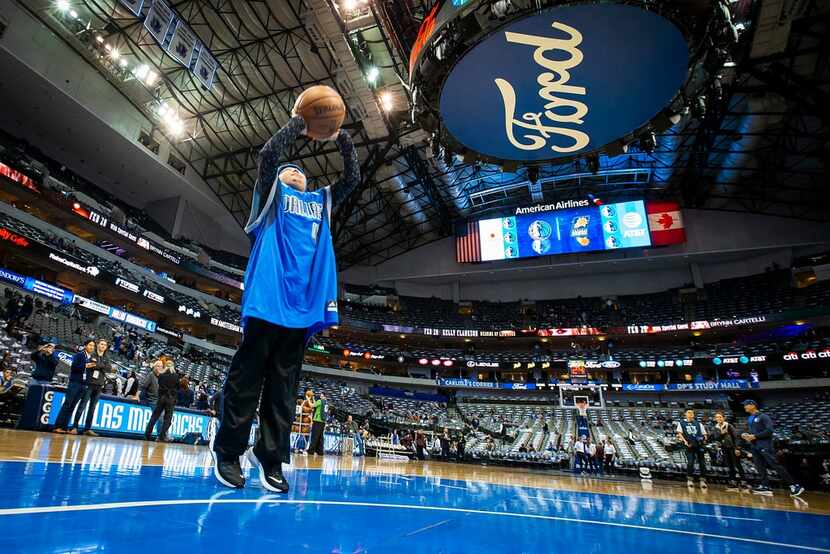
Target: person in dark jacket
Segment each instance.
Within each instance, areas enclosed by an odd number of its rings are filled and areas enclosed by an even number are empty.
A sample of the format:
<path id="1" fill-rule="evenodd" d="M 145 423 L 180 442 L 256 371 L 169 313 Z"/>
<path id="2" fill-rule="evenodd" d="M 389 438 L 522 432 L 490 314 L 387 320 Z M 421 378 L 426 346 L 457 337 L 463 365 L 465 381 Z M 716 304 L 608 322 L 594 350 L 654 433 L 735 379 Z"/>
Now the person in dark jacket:
<path id="1" fill-rule="evenodd" d="M 787 470 L 777 461 L 773 448 L 773 436 L 774 428 L 771 418 L 767 415 L 760 412 L 755 401 L 750 399 L 743 402 L 745 411 L 749 416 L 748 420 L 749 432 L 742 434 L 742 438 L 751 443 L 751 450 L 753 457 L 753 462 L 759 474 L 761 482 L 758 486 L 754 487 L 752 492 L 759 495 L 772 496 L 772 490 L 769 485 L 768 470 L 773 469 L 784 483 L 789 486 L 791 496 L 796 497 L 804 493 L 804 488 L 796 482 Z"/>
<path id="2" fill-rule="evenodd" d="M 177 395 L 177 406 L 188 408 L 192 407 L 194 400 L 194 393 L 190 386 L 189 380 L 186 376 L 182 376 L 179 382 L 179 387 Z"/>
<path id="3" fill-rule="evenodd" d="M 40 346 L 31 354 L 31 358 L 34 363 L 34 368 L 32 372 L 32 384 L 49 384 L 52 380 L 57 366 L 59 362 L 58 356 L 55 352 L 55 343 L 47 343 Z"/>
<path id="4" fill-rule="evenodd" d="M 108 374 L 112 372 L 113 368 L 108 349 L 109 345 L 107 339 L 98 339 L 91 361 L 94 362 L 94 366 L 87 370 L 86 379 L 86 386 L 80 403 L 75 413 L 74 422 L 75 429 L 69 432 L 75 434 L 88 434 L 93 437 L 98 435 L 90 429 L 92 425 L 95 410 Z M 86 405 L 86 415 L 84 428 L 80 429 L 80 419 Z"/>
<path id="5" fill-rule="evenodd" d="M 63 434 L 67 432 L 67 424 L 72 414 L 82 397 L 85 389 L 85 377 L 87 370 L 91 370 L 96 364 L 92 360 L 93 353 L 95 349 L 95 341 L 90 339 L 84 342 L 83 349 L 73 356 L 73 360 L 70 368 L 69 381 L 65 394 L 64 401 L 56 420 L 54 430 L 55 433 Z"/>
<path id="6" fill-rule="evenodd" d="M 737 441 L 737 437 L 735 429 L 733 425 L 726 421 L 724 413 L 719 411 L 715 415 L 715 425 L 713 429 L 713 437 L 720 445 L 724 460 L 729 472 L 729 482 L 726 490 L 732 492 L 739 492 L 740 488 L 736 478 L 739 474 L 741 484 L 746 485 L 747 481 L 744 469 L 738 456 L 739 451 Z"/>
<path id="7" fill-rule="evenodd" d="M 164 360 L 158 359 L 152 363 L 151 368 L 143 380 L 140 387 L 139 396 L 135 399 L 140 399 L 142 404 L 151 404 L 155 405 L 158 399 L 158 378 L 164 370 Z"/>
<path id="8" fill-rule="evenodd" d="M 158 438 L 158 442 L 166 442 L 168 431 L 172 422 L 174 408 L 176 404 L 179 388 L 179 379 L 177 375 L 174 371 L 166 370 L 158 376 L 158 398 L 150 419 L 145 429 L 145 434 L 144 438 L 148 441 L 152 440 L 152 433 L 156 424 L 163 413 L 164 414 L 163 421 Z"/>

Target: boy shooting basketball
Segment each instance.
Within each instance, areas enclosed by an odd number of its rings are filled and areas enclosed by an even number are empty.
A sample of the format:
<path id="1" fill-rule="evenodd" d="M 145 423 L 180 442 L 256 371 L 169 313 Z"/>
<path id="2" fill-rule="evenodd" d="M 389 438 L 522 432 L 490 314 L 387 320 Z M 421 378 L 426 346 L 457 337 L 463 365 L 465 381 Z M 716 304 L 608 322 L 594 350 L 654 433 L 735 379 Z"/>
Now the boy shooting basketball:
<path id="1" fill-rule="evenodd" d="M 331 112 L 339 107 L 333 101 L 320 112 L 321 96 L 316 90 L 313 110 L 306 110 L 300 103 L 310 90 L 299 97 L 290 121 L 266 143 L 259 154 L 259 171 L 252 199 L 250 216 L 245 230 L 253 242 L 245 275 L 242 308 L 243 340 L 232 361 L 223 389 L 219 429 L 210 446 L 215 459 L 214 475 L 221 484 L 236 489 L 245 484 L 238 458 L 246 451 L 253 419 L 259 405 L 260 438 L 248 455 L 259 470 L 260 482 L 268 490 L 284 493 L 290 489 L 280 465 L 290 461 L 290 432 L 294 416 L 297 381 L 307 340 L 315 333 L 338 322 L 336 265 L 330 229 L 332 205 L 346 198 L 359 181 L 359 163 L 350 135 L 340 129 L 345 107 L 333 126 Z M 318 139 L 325 136 L 335 140 L 344 160 L 344 172 L 341 182 L 309 192 L 306 175 L 298 165 L 278 163 L 300 135 Z M 342 104 L 338 95 L 327 87 L 314 87 L 328 89 L 323 92 Z M 330 127 L 321 126 L 322 119 Z"/>

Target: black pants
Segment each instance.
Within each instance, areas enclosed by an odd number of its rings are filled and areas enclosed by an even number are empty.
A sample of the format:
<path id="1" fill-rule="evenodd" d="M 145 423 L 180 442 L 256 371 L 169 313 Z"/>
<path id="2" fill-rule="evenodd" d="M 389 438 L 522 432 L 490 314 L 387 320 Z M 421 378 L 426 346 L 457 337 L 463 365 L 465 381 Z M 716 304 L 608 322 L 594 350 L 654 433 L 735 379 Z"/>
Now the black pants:
<path id="1" fill-rule="evenodd" d="M 752 446 L 753 459 L 754 465 L 758 471 L 762 485 L 769 486 L 768 469 L 774 470 L 785 484 L 789 486 L 796 483 L 788 471 L 777 460 L 772 450 L 772 446 L 768 444 L 756 444 Z"/>
<path id="2" fill-rule="evenodd" d="M 416 446 L 416 455 L 419 460 L 425 460 L 424 446 Z"/>
<path id="3" fill-rule="evenodd" d="M 65 392 L 64 401 L 56 420 L 54 428 L 66 430 L 73 411 L 79 403 L 83 396 L 85 384 L 76 382 L 70 382 Z"/>
<path id="4" fill-rule="evenodd" d="M 730 481 L 735 481 L 737 475 L 740 475 L 741 481 L 746 481 L 746 476 L 741 461 L 735 453 L 735 447 L 724 445 L 722 449 L 725 464 L 728 468 Z"/>
<path id="5" fill-rule="evenodd" d="M 95 385 L 87 385 L 84 391 L 74 417 L 74 425 L 78 430 L 79 433 L 84 433 L 90 430 L 93 420 L 94 414 L 101 392 L 102 387 Z M 87 410 L 84 428 L 81 430 L 79 426 L 81 416 L 85 405 Z"/>
<path id="6" fill-rule="evenodd" d="M 310 453 L 320 455 L 324 455 L 324 440 L 325 422 L 315 421 L 312 424 L 310 439 L 310 443 L 307 451 Z"/>
<path id="7" fill-rule="evenodd" d="M 172 421 L 173 413 L 176 402 L 176 397 L 172 396 L 160 396 L 155 406 L 145 431 L 145 440 L 151 440 L 153 430 L 161 415 L 164 414 L 162 425 L 158 438 L 161 441 L 165 441 Z"/>
<path id="8" fill-rule="evenodd" d="M 687 465 L 687 470 L 686 472 L 688 477 L 692 477 L 694 474 L 695 459 L 697 459 L 701 479 L 706 475 L 706 465 L 703 446 L 697 445 L 686 447 Z"/>
<path id="9" fill-rule="evenodd" d="M 272 463 L 290 463 L 290 433 L 295 414 L 297 383 L 305 347 L 305 329 L 293 329 L 271 324 L 255 318 L 249 318 L 246 325 L 242 343 L 234 357 L 224 384 L 219 418 L 220 424 L 214 443 L 215 452 L 228 456 L 240 456 L 245 452 L 253 420 L 259 403 L 260 434 L 256 446 L 256 450 L 262 461 Z"/>

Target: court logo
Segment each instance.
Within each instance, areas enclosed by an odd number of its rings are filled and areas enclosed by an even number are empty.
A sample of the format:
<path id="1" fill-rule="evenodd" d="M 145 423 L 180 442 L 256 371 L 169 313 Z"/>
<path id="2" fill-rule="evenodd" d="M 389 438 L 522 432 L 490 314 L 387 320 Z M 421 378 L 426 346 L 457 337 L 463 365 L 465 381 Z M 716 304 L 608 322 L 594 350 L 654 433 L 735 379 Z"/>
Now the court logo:
<path id="1" fill-rule="evenodd" d="M 597 150 L 645 124 L 669 104 L 685 81 L 688 63 L 688 47 L 681 31 L 659 14 L 629 5 L 599 3 L 558 6 L 513 20 L 471 48 L 451 70 L 441 91 L 440 110 L 446 129 L 469 150 L 498 159 L 533 162 L 583 154 Z"/>

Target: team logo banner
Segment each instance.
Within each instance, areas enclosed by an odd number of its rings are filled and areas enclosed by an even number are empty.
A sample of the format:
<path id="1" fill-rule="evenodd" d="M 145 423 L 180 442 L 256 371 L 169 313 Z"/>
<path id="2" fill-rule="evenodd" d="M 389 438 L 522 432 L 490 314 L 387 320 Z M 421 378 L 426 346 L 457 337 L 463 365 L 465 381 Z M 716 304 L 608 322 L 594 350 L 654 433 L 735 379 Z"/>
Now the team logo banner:
<path id="1" fill-rule="evenodd" d="M 187 67 L 189 67 L 196 47 L 197 37 L 189 27 L 181 21 L 177 21 L 170 43 L 167 48 L 168 52 L 173 58 Z"/>
<path id="2" fill-rule="evenodd" d="M 469 51 L 451 71 L 441 93 L 440 108 L 445 126 L 455 138 L 471 150 L 493 158 L 532 162 L 582 154 L 597 150 L 645 124 L 671 102 L 687 76 L 688 46 L 680 30 L 659 14 L 628 5 L 597 3 L 556 7 L 508 23 Z"/>
<path id="3" fill-rule="evenodd" d="M 174 17 L 174 13 L 168 5 L 162 0 L 155 0 L 145 19 L 144 24 L 145 27 L 161 46 L 164 42 L 166 36 Z"/>
<path id="4" fill-rule="evenodd" d="M 211 89 L 218 68 L 218 64 L 215 58 L 210 53 L 204 45 L 200 48 L 199 52 L 194 70 L 197 79 L 201 82 L 205 89 Z"/>
<path id="5" fill-rule="evenodd" d="M 141 12 L 144 2 L 144 0 L 119 0 L 122 5 L 124 6 L 132 13 L 136 16 L 140 16 Z"/>

